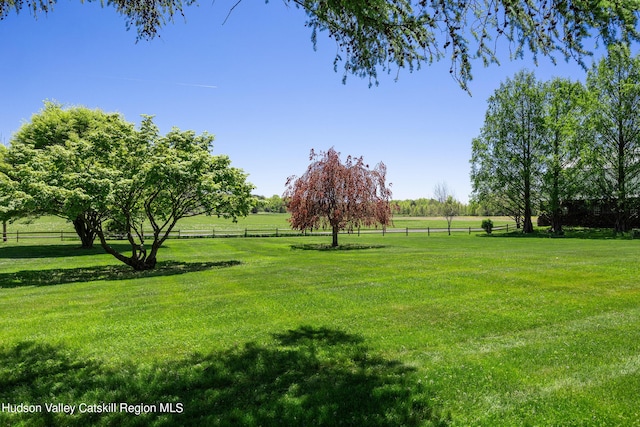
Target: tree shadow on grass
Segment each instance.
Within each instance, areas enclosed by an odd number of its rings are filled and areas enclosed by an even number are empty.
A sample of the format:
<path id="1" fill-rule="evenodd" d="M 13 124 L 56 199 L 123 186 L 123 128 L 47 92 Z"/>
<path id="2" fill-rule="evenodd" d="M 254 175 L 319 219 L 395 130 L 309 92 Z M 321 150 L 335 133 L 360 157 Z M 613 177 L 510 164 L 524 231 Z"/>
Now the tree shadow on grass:
<path id="1" fill-rule="evenodd" d="M 294 330 L 289 330 L 284 333 L 278 334 L 273 334 L 273 337 L 277 339 L 280 344 L 286 346 L 290 346 L 302 344 L 311 345 L 314 341 L 320 343 L 330 346 L 342 344 L 360 344 L 364 342 L 363 338 L 357 335 L 349 334 L 339 330 L 331 329 L 324 327 L 316 328 L 306 325 L 304 325 Z"/>
<path id="2" fill-rule="evenodd" d="M 25 245 L 0 247 L 0 259 L 19 259 L 42 258 L 49 258 L 105 254 L 104 250 L 99 244 L 90 249 L 81 248 L 80 246 L 68 245 L 50 245 Z M 132 249 L 129 244 L 119 243 L 110 245 L 119 252 L 125 252 Z"/>
<path id="3" fill-rule="evenodd" d="M 136 271 L 126 264 L 65 269 L 26 270 L 10 273 L 0 273 L 0 288 L 11 288 L 27 286 L 46 286 L 102 280 L 123 280 L 147 277 L 166 276 L 213 269 L 230 267 L 240 265 L 241 261 L 233 260 L 216 262 L 186 262 L 168 261 L 158 262 L 154 270 Z"/>
<path id="4" fill-rule="evenodd" d="M 351 244 L 339 245 L 336 247 L 334 247 L 329 244 L 301 244 L 297 245 L 291 245 L 291 249 L 302 250 L 330 251 L 362 250 L 369 249 L 377 249 L 384 248 L 384 245 L 373 245 Z"/>
<path id="5" fill-rule="evenodd" d="M 430 395 L 411 367 L 374 355 L 361 338 L 343 332 L 325 328 L 305 327 L 274 335 L 274 342 L 268 345 L 248 343 L 243 346 L 204 355 L 196 354 L 185 360 L 145 366 L 106 366 L 94 360 L 83 360 L 75 356 L 67 349 L 46 344 L 26 342 L 0 350 L 0 402 L 42 405 L 41 412 L 21 413 L 0 412 L 0 423 L 57 426 L 113 425 L 200 426 L 388 426 L 449 425 L 450 419 L 430 406 Z M 45 403 L 66 403 L 72 405 L 98 405 L 116 403 L 115 410 L 99 413 L 79 413 L 79 406 L 73 415 L 48 412 Z M 122 410 L 120 403 L 149 405 L 137 415 Z M 168 402 L 173 404 L 174 413 L 169 412 Z"/>

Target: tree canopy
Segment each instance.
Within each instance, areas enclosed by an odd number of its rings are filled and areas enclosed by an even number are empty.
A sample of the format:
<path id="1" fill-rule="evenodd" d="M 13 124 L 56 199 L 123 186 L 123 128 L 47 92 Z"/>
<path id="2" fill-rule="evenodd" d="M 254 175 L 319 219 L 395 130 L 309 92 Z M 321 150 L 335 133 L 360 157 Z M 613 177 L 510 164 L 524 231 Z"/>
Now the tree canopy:
<path id="1" fill-rule="evenodd" d="M 630 221 L 638 218 L 640 186 L 640 122 L 638 112 L 640 105 L 640 56 L 632 56 L 626 44 L 609 46 L 607 56 L 594 65 L 587 74 L 586 86 L 562 78 L 543 83 L 538 82 L 532 74 L 521 72 L 501 85 L 490 100 L 481 134 L 472 141 L 472 182 L 476 201 L 492 202 L 515 217 L 523 216 L 527 232 L 527 218 L 535 207 L 549 219 L 554 232 L 562 233 L 563 210 L 582 211 L 571 215 L 589 215 L 604 218 L 593 222 L 612 226 L 616 232 L 627 232 L 630 227 Z"/>
<path id="2" fill-rule="evenodd" d="M 61 105 L 47 101 L 43 109 L 20 128 L 11 139 L 11 147 L 6 157 L 12 167 L 10 174 L 14 187 L 12 198 L 19 209 L 32 215 L 50 214 L 62 217 L 72 222 L 84 248 L 92 247 L 96 232 L 89 226 L 90 217 L 96 213 L 92 210 L 92 199 L 100 192 L 107 192 L 106 183 L 96 170 L 107 167 L 95 162 L 96 147 L 116 147 L 119 141 L 131 140 L 135 133 L 133 125 L 127 122 L 118 114 L 108 114 L 101 111 L 80 107 L 64 109 Z"/>
<path id="3" fill-rule="evenodd" d="M 544 142 L 543 93 L 541 85 L 532 73 L 520 72 L 500 85 L 488 102 L 488 107 L 481 135 L 472 142 L 472 180 L 474 192 L 482 199 L 492 198 L 514 217 L 523 219 L 523 232 L 528 233 L 534 231 L 531 219 L 533 204 L 540 187 L 540 178 L 542 174 L 542 161 L 547 146 Z"/>
<path id="4" fill-rule="evenodd" d="M 319 33 L 324 32 L 336 42 L 337 51 L 333 66 L 343 63 L 344 77 L 351 74 L 368 78 L 376 84 L 379 70 L 389 72 L 396 68 L 413 69 L 447 57 L 451 62 L 450 72 L 465 90 L 472 77 L 470 61 L 477 59 L 486 64 L 498 62 L 498 39 L 506 40 L 513 55 L 520 58 L 528 50 L 536 58 L 540 55 L 551 57 L 555 61 L 557 56 L 583 63 L 584 57 L 592 53 L 593 48 L 585 47 L 585 43 L 600 42 L 609 45 L 619 41 L 639 41 L 640 35 L 637 27 L 640 7 L 638 1 L 532 0 L 330 0 L 285 0 L 285 4 L 292 4 L 306 12 L 307 18 L 305 25 L 311 29 L 311 37 L 314 47 Z M 195 4 L 197 0 L 106 0 L 101 4 L 114 8 L 125 17 L 127 28 L 136 27 L 139 39 L 151 39 L 158 35 L 161 28 L 177 16 L 185 15 L 187 7 Z M 57 0 L 0 0 L 0 20 L 12 12 L 26 9 L 35 15 L 52 11 Z"/>
<path id="5" fill-rule="evenodd" d="M 105 251 L 137 270 L 153 269 L 156 264 L 158 251 L 180 218 L 205 214 L 213 214 L 230 218 L 247 215 L 254 203 L 250 193 L 254 186 L 246 182 L 246 175 L 239 169 L 231 167 L 229 157 L 210 154 L 213 136 L 207 133 L 200 135 L 174 128 L 163 137 L 150 116 L 145 116 L 138 130 L 119 115 L 78 107 L 64 109 L 58 105 L 50 103 L 16 134 L 9 151 L 13 167 L 12 177 L 24 195 L 25 204 L 39 213 L 52 213 L 74 220 L 79 219 L 91 234 L 96 235 Z M 109 244 L 109 239 L 115 234 L 129 241 L 131 255 L 125 255 Z"/>
<path id="6" fill-rule="evenodd" d="M 290 176 L 286 184 L 287 188 L 283 197 L 287 200 L 291 216 L 289 220 L 293 229 L 305 230 L 327 226 L 332 229 L 332 246 L 338 246 L 338 232 L 348 227 L 353 228 L 363 225 L 368 226 L 378 224 L 385 226 L 389 224 L 391 219 L 390 199 L 391 192 L 386 183 L 386 166 L 381 162 L 371 169 L 364 162 L 362 157 L 354 158 L 349 155 L 344 163 L 340 160 L 340 154 L 332 148 L 325 152 L 316 153 L 313 149 L 310 155 L 311 163 L 302 177 Z"/>
<path id="7" fill-rule="evenodd" d="M 617 45 L 609 48 L 608 56 L 594 65 L 587 75 L 587 89 L 590 96 L 589 114 L 586 123 L 589 127 L 588 134 L 590 143 L 584 157 L 589 171 L 583 182 L 586 184 L 585 193 L 597 198 L 608 199 L 615 207 L 615 230 L 621 232 L 627 231 L 627 222 L 632 212 L 638 208 L 638 196 L 640 192 L 640 117 L 638 113 L 640 106 L 640 56 L 632 57 L 627 46 Z"/>
<path id="8" fill-rule="evenodd" d="M 543 178 L 540 190 L 540 205 L 550 219 L 552 231 L 557 235 L 562 234 L 562 207 L 563 202 L 578 195 L 580 186 L 579 167 L 580 150 L 583 144 L 584 134 L 580 129 L 584 127 L 585 115 L 585 90 L 581 83 L 559 78 L 555 78 L 543 84 L 544 100 L 544 110 L 543 114 L 545 130 L 544 136 L 547 156 L 543 160 L 545 164 Z"/>

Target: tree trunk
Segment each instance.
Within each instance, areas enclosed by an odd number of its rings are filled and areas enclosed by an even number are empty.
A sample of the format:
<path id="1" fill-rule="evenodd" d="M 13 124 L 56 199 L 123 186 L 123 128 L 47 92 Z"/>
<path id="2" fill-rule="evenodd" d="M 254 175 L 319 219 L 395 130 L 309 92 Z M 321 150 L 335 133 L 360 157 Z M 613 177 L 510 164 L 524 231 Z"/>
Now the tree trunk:
<path id="1" fill-rule="evenodd" d="M 155 269 L 158 260 L 154 257 L 148 257 L 143 260 L 138 260 L 133 258 L 129 258 L 129 262 L 124 262 L 128 265 L 131 266 L 134 270 L 139 271 L 143 271 Z"/>
<path id="2" fill-rule="evenodd" d="M 152 216 L 148 216 L 151 220 L 154 227 L 153 240 L 149 252 L 147 247 L 144 243 L 144 237 L 136 232 L 135 235 L 130 227 L 131 221 L 127 223 L 129 228 L 127 234 L 131 249 L 131 256 L 127 256 L 117 251 L 107 243 L 102 227 L 100 223 L 92 223 L 101 245 L 106 252 L 125 264 L 137 271 L 142 271 L 155 269 L 157 264 L 157 253 L 164 242 L 168 237 L 178 220 L 175 217 L 164 233 L 160 228 L 156 227 Z M 136 241 L 136 235 L 140 240 Z"/>
<path id="3" fill-rule="evenodd" d="M 338 232 L 339 230 L 337 226 L 333 226 L 332 229 L 332 247 L 337 247 L 338 245 Z"/>
<path id="4" fill-rule="evenodd" d="M 524 220 L 523 229 L 523 233 L 531 233 L 534 231 L 532 222 L 531 217 L 531 215 L 527 215 L 529 216 L 525 216 Z"/>
<path id="5" fill-rule="evenodd" d="M 523 220 L 523 233 L 531 233 L 534 231 L 532 222 L 531 218 L 532 214 L 531 203 L 530 193 L 526 187 L 525 192 L 525 198 L 524 203 L 525 201 Z"/>
<path id="6" fill-rule="evenodd" d="M 523 220 L 522 229 L 522 233 L 533 233 L 533 224 L 531 221 L 531 193 L 528 179 L 525 183 L 524 196 L 524 214 L 522 220 Z"/>
<path id="7" fill-rule="evenodd" d="M 560 178 L 562 170 L 562 167 L 559 160 L 561 155 L 560 150 L 560 136 L 558 132 L 556 132 L 553 139 L 553 153 L 552 176 L 550 204 L 551 216 L 551 225 L 553 233 L 556 235 L 562 234 L 562 212 L 560 204 Z"/>
<path id="8" fill-rule="evenodd" d="M 560 175 L 557 169 L 554 172 L 552 185 L 550 205 L 551 217 L 551 224 L 552 232 L 556 235 L 562 234 L 562 208 L 560 204 L 559 175 Z"/>
<path id="9" fill-rule="evenodd" d="M 557 235 L 561 235 L 562 233 L 562 215 L 561 208 L 555 208 L 552 214 L 551 220 L 551 224 L 553 233 Z"/>
<path id="10" fill-rule="evenodd" d="M 531 201 L 532 194 L 531 196 L 531 170 L 530 166 L 531 162 L 531 158 L 530 149 L 528 149 L 526 153 L 527 163 L 525 167 L 524 174 L 524 198 L 523 227 L 523 233 L 533 233 L 533 226 L 531 218 L 532 214 Z"/>
<path id="11" fill-rule="evenodd" d="M 525 192 L 524 208 L 523 221 L 523 228 L 522 232 L 527 234 L 533 232 L 533 226 L 531 218 L 532 214 L 531 203 L 531 199 L 530 192 L 528 187 L 528 183 L 526 183 Z"/>
<path id="12" fill-rule="evenodd" d="M 618 118 L 617 129 L 618 129 L 617 144 L 618 151 L 617 156 L 617 189 L 616 212 L 616 217 L 615 230 L 616 234 L 625 232 L 627 219 L 626 212 L 627 208 L 626 199 L 626 171 L 625 158 L 627 145 L 624 133 L 624 125 L 622 117 L 619 114 Z"/>
<path id="13" fill-rule="evenodd" d="M 93 248 L 93 244 L 96 236 L 96 234 L 87 223 L 82 216 L 79 215 L 76 219 L 72 221 L 76 232 L 80 238 L 82 244 L 82 248 L 87 249 Z"/>
<path id="14" fill-rule="evenodd" d="M 117 259 L 137 271 L 151 270 L 155 268 L 157 263 L 157 259 L 155 254 L 141 258 L 134 256 L 128 257 L 118 252 L 109 245 L 106 241 L 101 233 L 98 233 L 98 237 L 100 238 L 101 245 L 106 252 L 112 255 Z"/>
<path id="15" fill-rule="evenodd" d="M 110 254 L 120 261 L 138 271 L 150 270 L 155 268 L 157 261 L 155 253 L 149 256 L 146 256 L 141 258 L 136 255 L 139 251 L 141 247 L 132 247 L 132 252 L 134 256 L 128 257 L 122 254 L 117 251 L 107 243 L 103 232 L 98 230 L 97 235 L 104 250 L 109 254 Z"/>
<path id="16" fill-rule="evenodd" d="M 627 226 L 628 210 L 626 205 L 626 200 L 622 194 L 621 194 L 619 199 L 616 202 L 615 207 L 616 205 L 615 220 L 615 230 L 616 234 L 619 233 L 624 234 L 627 230 Z"/>
<path id="17" fill-rule="evenodd" d="M 3 242 L 7 242 L 7 222 L 5 219 L 3 222 Z"/>

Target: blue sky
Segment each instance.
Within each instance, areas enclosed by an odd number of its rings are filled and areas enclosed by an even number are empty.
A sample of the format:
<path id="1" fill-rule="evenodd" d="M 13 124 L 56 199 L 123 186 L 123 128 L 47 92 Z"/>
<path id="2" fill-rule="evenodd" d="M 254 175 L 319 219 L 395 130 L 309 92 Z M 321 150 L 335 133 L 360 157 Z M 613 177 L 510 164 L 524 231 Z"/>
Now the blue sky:
<path id="1" fill-rule="evenodd" d="M 276 1 L 241 1 L 223 26 L 223 22 L 236 0 L 202 1 L 200 5 L 186 9 L 186 21 L 179 17 L 161 30 L 159 39 L 136 42 L 136 30 L 126 31 L 124 18 L 98 5 L 60 0 L 52 13 L 34 18 L 27 10 L 0 21 L 0 38 L 3 48 L 0 64 L 0 141 L 8 145 L 12 134 L 50 99 L 66 105 L 79 105 L 122 113 L 128 121 L 139 122 L 141 114 L 154 115 L 162 133 L 173 127 L 215 134 L 214 153 L 230 155 L 233 165 L 245 170 L 256 187 L 255 194 L 282 195 L 287 176 L 302 174 L 307 167 L 309 151 L 333 147 L 344 155 L 362 155 L 370 165 L 383 161 L 387 167 L 394 199 L 432 197 L 435 184 L 444 181 L 460 200 L 467 201 L 470 194 L 469 163 L 471 144 L 483 123 L 487 100 L 502 81 L 524 68 L 534 70 L 539 80 L 559 76 L 583 80 L 586 72 L 577 65 L 560 60 L 556 67 L 543 58 L 537 68 L 530 58 L 510 62 L 507 48 L 499 54 L 502 64 L 484 68 L 479 60 L 474 65 L 470 97 L 450 76 L 447 60 L 412 72 L 401 69 L 397 83 L 394 74 L 380 76 L 380 86 L 368 88 L 368 81 L 350 75 L 345 86 L 341 84 L 342 71 L 334 72 L 332 62 L 336 51 L 335 44 L 321 32 L 314 52 L 303 11 Z"/>

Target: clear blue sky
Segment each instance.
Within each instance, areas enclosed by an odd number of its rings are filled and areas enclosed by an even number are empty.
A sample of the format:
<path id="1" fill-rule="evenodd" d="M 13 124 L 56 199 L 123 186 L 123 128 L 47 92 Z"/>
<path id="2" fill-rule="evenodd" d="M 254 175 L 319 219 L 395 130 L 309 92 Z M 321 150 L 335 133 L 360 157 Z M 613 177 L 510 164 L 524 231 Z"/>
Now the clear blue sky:
<path id="1" fill-rule="evenodd" d="M 534 70 L 539 80 L 559 76 L 584 80 L 585 71 L 560 59 L 557 67 L 544 58 L 536 68 L 530 59 L 510 61 L 508 49 L 501 52 L 502 65 L 484 68 L 481 62 L 474 63 L 474 80 L 470 83 L 471 97 L 450 77 L 448 60 L 416 71 L 401 70 L 397 83 L 394 74 L 380 76 L 380 86 L 368 88 L 368 81 L 350 75 L 345 86 L 341 83 L 342 71 L 334 72 L 332 63 L 336 50 L 334 42 L 321 32 L 317 51 L 313 50 L 304 12 L 277 1 L 241 1 L 223 26 L 223 21 L 236 0 L 201 1 L 199 6 L 186 8 L 186 23 L 181 17 L 161 30 L 161 38 L 136 42 L 136 31 L 126 31 L 124 18 L 95 4 L 61 0 L 48 16 L 40 15 L 36 21 L 27 10 L 0 21 L 0 38 L 3 47 L 0 62 L 0 141 L 8 145 L 11 135 L 41 107 L 44 99 L 122 113 L 128 121 L 139 122 L 141 114 L 154 115 L 163 133 L 174 127 L 215 134 L 214 153 L 230 155 L 233 165 L 246 170 L 259 195 L 282 194 L 287 176 L 302 174 L 306 168 L 310 149 L 325 150 L 333 146 L 344 155 L 362 155 L 370 165 L 383 161 L 387 166 L 394 199 L 432 197 L 435 184 L 444 181 L 460 200 L 467 201 L 470 194 L 469 163 L 471 142 L 483 124 L 486 101 L 502 81 L 524 68 Z"/>

